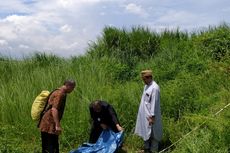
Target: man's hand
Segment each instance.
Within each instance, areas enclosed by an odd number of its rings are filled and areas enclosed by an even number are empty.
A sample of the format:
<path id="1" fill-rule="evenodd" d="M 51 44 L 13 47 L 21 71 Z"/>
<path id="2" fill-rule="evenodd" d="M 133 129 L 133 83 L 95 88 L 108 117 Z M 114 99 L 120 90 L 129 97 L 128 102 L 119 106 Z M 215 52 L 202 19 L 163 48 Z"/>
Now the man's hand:
<path id="1" fill-rule="evenodd" d="M 117 129 L 119 132 L 125 130 L 118 124 L 116 124 Z"/>
<path id="2" fill-rule="evenodd" d="M 151 116 L 147 118 L 147 119 L 149 123 L 149 125 L 153 125 L 155 122 L 155 116 Z"/>
<path id="3" fill-rule="evenodd" d="M 62 131 L 62 128 L 60 126 L 56 126 L 55 129 L 55 133 L 58 135 L 60 135 Z"/>

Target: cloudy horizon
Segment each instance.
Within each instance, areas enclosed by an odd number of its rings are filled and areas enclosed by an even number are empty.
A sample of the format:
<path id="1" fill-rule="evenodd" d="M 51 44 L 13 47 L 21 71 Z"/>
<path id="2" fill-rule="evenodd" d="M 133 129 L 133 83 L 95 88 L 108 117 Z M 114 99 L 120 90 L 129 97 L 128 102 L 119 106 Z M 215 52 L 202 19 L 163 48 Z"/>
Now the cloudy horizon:
<path id="1" fill-rule="evenodd" d="M 229 24 L 230 20 L 230 1 L 226 0 L 186 0 L 182 1 L 178 0 L 171 1 L 171 0 L 116 0 L 51 0 L 47 1 L 43 0 L 10 0 L 0 3 L 0 56 L 20 57 L 32 55 L 35 52 L 40 52 L 51 53 L 63 57 L 67 57 L 81 55 L 85 53 L 89 43 L 96 40 L 101 34 L 105 26 L 113 26 L 117 28 L 124 28 L 128 29 L 134 26 L 144 26 L 154 31 L 160 31 L 166 28 L 171 29 L 178 28 L 182 30 L 191 31 L 197 30 L 211 26 L 217 26 L 225 22 L 225 23 Z"/>

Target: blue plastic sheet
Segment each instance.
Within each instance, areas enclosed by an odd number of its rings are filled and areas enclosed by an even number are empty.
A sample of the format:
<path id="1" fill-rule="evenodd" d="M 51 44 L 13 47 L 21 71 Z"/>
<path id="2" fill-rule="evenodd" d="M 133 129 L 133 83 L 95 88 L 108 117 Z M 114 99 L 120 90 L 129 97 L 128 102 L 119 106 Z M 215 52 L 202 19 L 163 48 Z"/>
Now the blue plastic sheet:
<path id="1" fill-rule="evenodd" d="M 103 131 L 95 144 L 87 143 L 85 143 L 77 149 L 75 150 L 73 150 L 69 153 L 114 153 L 121 145 L 123 141 L 124 135 L 124 134 L 125 133 L 121 132 L 116 133 L 111 130 L 103 130 Z"/>

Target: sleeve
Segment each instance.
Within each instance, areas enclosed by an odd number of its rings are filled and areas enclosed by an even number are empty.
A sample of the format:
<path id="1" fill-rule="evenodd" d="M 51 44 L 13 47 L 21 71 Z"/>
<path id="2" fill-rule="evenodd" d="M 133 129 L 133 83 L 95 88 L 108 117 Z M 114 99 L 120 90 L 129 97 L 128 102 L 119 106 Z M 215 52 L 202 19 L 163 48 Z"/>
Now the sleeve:
<path id="1" fill-rule="evenodd" d="M 52 105 L 52 108 L 57 108 L 55 109 L 59 110 L 61 105 L 62 99 L 64 95 L 62 94 L 57 90 L 58 91 L 53 92 L 51 96 L 50 97 L 50 105 Z"/>
<path id="2" fill-rule="evenodd" d="M 160 95 L 160 91 L 159 90 L 154 88 L 151 95 L 151 108 L 150 112 L 151 116 L 155 116 L 156 112 L 156 107 L 157 109 L 156 105 L 159 103 Z"/>
<path id="3" fill-rule="evenodd" d="M 111 117 L 114 124 L 119 124 L 119 122 L 117 118 L 117 115 L 114 109 L 110 104 L 108 107 L 108 111 Z"/>
<path id="4" fill-rule="evenodd" d="M 94 115 L 92 106 L 90 104 L 89 109 L 91 118 L 94 119 Z"/>

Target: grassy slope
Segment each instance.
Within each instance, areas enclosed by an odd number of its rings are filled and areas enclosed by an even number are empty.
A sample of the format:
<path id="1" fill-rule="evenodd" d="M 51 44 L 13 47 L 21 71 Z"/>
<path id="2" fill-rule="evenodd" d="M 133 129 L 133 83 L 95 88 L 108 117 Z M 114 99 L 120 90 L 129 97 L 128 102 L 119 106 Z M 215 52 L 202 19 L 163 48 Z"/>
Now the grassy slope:
<path id="1" fill-rule="evenodd" d="M 228 26 L 223 25 L 219 27 L 210 29 L 205 32 L 198 33 L 191 35 L 178 31 L 172 32 L 166 31 L 158 35 L 142 28 L 134 28 L 130 31 L 121 30 L 114 28 L 105 28 L 103 37 L 90 46 L 88 54 L 82 57 L 76 57 L 66 60 L 54 56 L 40 55 L 38 54 L 31 58 L 20 61 L 2 58 L 0 61 L 1 84 L 0 107 L 1 111 L 0 116 L 1 129 L 0 136 L 0 152 L 40 152 L 40 139 L 38 130 L 36 128 L 36 123 L 32 122 L 30 118 L 30 109 L 33 99 L 41 90 L 46 89 L 51 90 L 62 84 L 62 81 L 67 78 L 72 78 L 77 80 L 77 88 L 68 98 L 65 114 L 62 123 L 64 131 L 61 137 L 61 152 L 67 152 L 88 140 L 89 118 L 88 105 L 91 100 L 98 99 L 103 99 L 108 101 L 113 104 L 119 115 L 120 120 L 126 131 L 126 137 L 124 148 L 129 152 L 134 152 L 142 147 L 142 142 L 140 138 L 132 134 L 135 123 L 137 111 L 142 90 L 143 84 L 139 77 L 140 70 L 150 68 L 154 70 L 155 79 L 159 84 L 161 88 L 161 103 L 164 128 L 164 137 L 161 143 L 161 149 L 175 142 L 192 129 L 206 121 L 204 125 L 174 146 L 173 152 L 229 152 L 229 119 L 230 115 L 228 110 L 226 110 L 216 117 L 212 117 L 219 109 L 229 103 L 230 73 L 229 46 L 230 31 Z"/>

